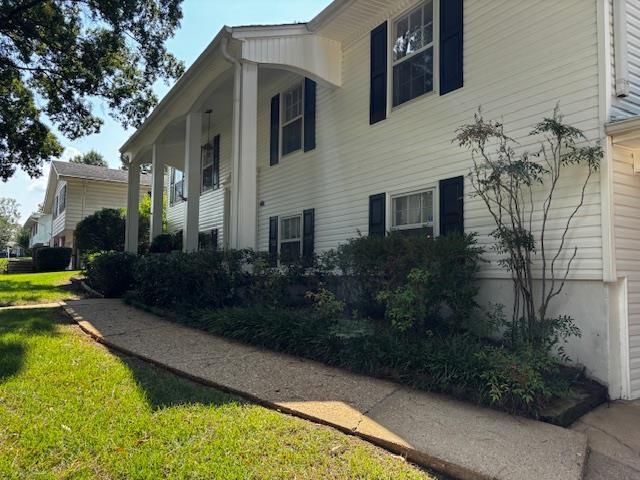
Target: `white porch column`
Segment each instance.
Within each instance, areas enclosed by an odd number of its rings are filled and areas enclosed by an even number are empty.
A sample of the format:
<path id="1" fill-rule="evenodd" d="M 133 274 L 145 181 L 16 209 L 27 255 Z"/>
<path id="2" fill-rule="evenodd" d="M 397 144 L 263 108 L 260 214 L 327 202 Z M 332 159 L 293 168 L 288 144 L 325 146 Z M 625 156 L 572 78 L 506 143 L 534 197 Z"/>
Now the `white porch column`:
<path id="1" fill-rule="evenodd" d="M 246 248 L 257 249 L 257 115 L 258 93 L 258 66 L 254 63 L 242 63 L 240 123 L 240 155 L 237 174 L 233 175 L 238 182 L 232 186 L 235 190 L 235 199 L 237 203 L 236 235 L 234 245 L 238 249 Z"/>
<path id="2" fill-rule="evenodd" d="M 158 153 L 158 147 L 155 143 L 152 148 L 152 194 L 150 238 L 152 240 L 162 233 L 163 225 L 162 221 L 163 217 L 163 203 L 164 187 L 165 167 Z"/>
<path id="3" fill-rule="evenodd" d="M 125 251 L 131 253 L 138 254 L 139 214 L 140 192 L 140 166 L 131 155 L 129 156 L 130 162 L 128 172 L 128 182 L 127 207 L 125 229 Z"/>
<path id="4" fill-rule="evenodd" d="M 184 212 L 183 248 L 185 252 L 192 252 L 198 250 L 199 221 L 199 210 L 201 183 L 201 157 L 202 113 L 189 113 L 186 118 L 185 151 L 184 190 L 184 194 L 187 199 L 186 202 Z"/>

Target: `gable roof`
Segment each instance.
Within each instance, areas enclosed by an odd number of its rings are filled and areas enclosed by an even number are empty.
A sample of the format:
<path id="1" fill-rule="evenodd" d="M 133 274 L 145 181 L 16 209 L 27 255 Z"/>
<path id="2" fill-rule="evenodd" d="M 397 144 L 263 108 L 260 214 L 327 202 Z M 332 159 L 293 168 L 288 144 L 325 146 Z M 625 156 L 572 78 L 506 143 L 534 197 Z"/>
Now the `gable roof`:
<path id="1" fill-rule="evenodd" d="M 111 182 L 124 183 L 128 183 L 128 175 L 127 171 L 91 165 L 58 161 L 53 161 L 52 166 L 58 176 Z M 141 174 L 140 179 L 140 184 L 147 186 L 151 185 L 152 175 Z"/>

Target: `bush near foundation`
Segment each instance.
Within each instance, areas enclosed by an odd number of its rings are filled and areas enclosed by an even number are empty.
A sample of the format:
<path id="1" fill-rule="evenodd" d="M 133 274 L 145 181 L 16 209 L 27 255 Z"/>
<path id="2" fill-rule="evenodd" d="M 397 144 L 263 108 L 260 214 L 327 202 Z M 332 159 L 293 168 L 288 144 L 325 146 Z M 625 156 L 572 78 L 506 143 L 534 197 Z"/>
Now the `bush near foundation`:
<path id="1" fill-rule="evenodd" d="M 71 260 L 72 252 L 72 248 L 62 247 L 43 247 L 45 248 L 34 249 L 33 256 L 34 268 L 36 272 L 49 272 L 62 271 L 68 268 Z"/>
<path id="2" fill-rule="evenodd" d="M 125 252 L 107 252 L 107 253 L 96 255 L 88 259 L 85 273 L 88 285 L 95 290 L 108 298 L 116 298 L 121 296 L 134 287 L 134 278 L 133 273 L 135 265 L 138 260 L 138 256 Z"/>

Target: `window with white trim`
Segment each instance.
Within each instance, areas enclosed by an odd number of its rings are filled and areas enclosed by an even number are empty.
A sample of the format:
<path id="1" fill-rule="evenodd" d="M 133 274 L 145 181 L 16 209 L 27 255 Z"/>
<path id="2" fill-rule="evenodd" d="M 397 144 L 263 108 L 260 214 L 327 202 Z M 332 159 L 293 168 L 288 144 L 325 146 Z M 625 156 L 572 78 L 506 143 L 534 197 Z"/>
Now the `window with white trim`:
<path id="1" fill-rule="evenodd" d="M 302 250 L 302 215 L 294 215 L 296 216 L 283 217 L 280 221 L 280 228 L 279 249 L 281 257 L 284 261 L 291 261 L 300 258 Z"/>
<path id="2" fill-rule="evenodd" d="M 392 197 L 392 230 L 409 230 L 426 229 L 428 235 L 433 236 L 435 221 L 434 214 L 435 208 L 434 203 L 435 189 L 426 190 Z"/>
<path id="3" fill-rule="evenodd" d="M 303 129 L 304 101 L 304 94 L 303 83 L 300 83 L 282 94 L 282 122 L 281 126 L 282 146 L 282 156 L 284 156 L 302 149 Z"/>
<path id="4" fill-rule="evenodd" d="M 434 87 L 434 15 L 433 0 L 421 4 L 421 5 L 395 21 L 393 31 L 392 57 L 393 61 L 393 107 L 397 106 L 432 91 Z"/>
<path id="5" fill-rule="evenodd" d="M 171 205 L 173 205 L 182 202 L 184 199 L 184 176 L 183 172 L 172 167 L 170 177 L 169 200 Z"/>

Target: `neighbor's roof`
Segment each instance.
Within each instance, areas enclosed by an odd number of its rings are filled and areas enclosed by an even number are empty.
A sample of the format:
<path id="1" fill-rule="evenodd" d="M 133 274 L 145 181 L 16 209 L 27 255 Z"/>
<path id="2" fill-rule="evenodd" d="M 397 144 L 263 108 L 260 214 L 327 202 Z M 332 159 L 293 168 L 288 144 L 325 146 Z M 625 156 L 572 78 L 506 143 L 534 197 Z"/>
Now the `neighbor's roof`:
<path id="1" fill-rule="evenodd" d="M 127 171 L 91 165 L 58 161 L 53 161 L 52 165 L 54 169 L 59 176 L 78 178 L 83 179 L 103 181 L 123 183 L 128 183 L 128 175 Z M 151 185 L 152 175 L 142 174 L 140 180 L 141 185 Z"/>

